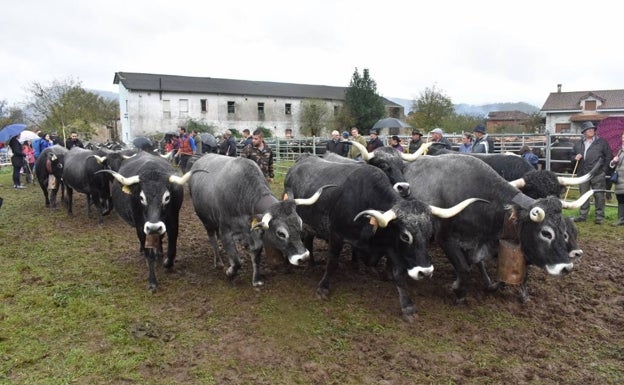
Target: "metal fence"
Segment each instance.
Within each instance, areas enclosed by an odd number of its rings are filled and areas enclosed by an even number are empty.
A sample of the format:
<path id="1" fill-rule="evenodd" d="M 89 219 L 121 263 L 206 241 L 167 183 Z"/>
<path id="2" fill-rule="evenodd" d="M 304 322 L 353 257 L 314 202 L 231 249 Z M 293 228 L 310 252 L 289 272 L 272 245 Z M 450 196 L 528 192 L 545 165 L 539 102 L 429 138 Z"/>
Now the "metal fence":
<path id="1" fill-rule="evenodd" d="M 571 175 L 574 169 L 572 147 L 575 141 L 582 139 L 580 134 L 490 134 L 489 137 L 493 140 L 496 153 L 502 153 L 509 152 L 517 154 L 524 145 L 529 146 L 539 159 L 539 167 L 563 175 Z M 328 138 L 314 137 L 287 139 L 272 139 L 266 140 L 270 147 L 274 150 L 276 166 L 275 172 L 279 174 L 285 174 L 290 166 L 301 154 L 306 153 L 320 155 L 325 154 Z M 451 142 L 454 150 L 458 150 L 463 134 L 448 134 L 444 136 Z M 406 149 L 411 138 L 410 136 L 399 136 L 402 146 Z M 380 136 L 381 140 L 387 145 L 389 136 Z M 423 136 L 423 141 L 428 141 L 428 136 Z"/>

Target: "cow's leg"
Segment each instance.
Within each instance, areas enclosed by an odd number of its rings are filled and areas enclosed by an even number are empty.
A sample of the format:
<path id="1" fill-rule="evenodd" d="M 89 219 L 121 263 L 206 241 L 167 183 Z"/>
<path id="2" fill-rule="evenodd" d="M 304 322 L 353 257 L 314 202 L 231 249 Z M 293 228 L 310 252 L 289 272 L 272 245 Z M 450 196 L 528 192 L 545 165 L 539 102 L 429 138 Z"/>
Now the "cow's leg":
<path id="1" fill-rule="evenodd" d="M 222 268 L 224 265 L 223 261 L 218 249 L 217 236 L 216 231 L 212 230 L 207 230 L 208 238 L 213 251 L 214 268 L 216 269 L 218 268 Z"/>
<path id="2" fill-rule="evenodd" d="M 67 187 L 67 208 L 68 214 L 72 214 L 73 193 L 73 189 L 71 187 Z"/>
<path id="3" fill-rule="evenodd" d="M 241 266 L 240 260 L 237 252 L 236 247 L 235 241 L 229 231 L 224 231 L 220 230 L 220 238 L 222 242 L 224 248 L 227 254 L 229 259 L 230 265 L 226 271 L 226 276 L 232 280 L 236 275 Z"/>
<path id="4" fill-rule="evenodd" d="M 399 267 L 393 263 L 392 272 L 393 276 L 399 296 L 400 305 L 403 316 L 407 321 L 412 322 L 413 320 L 413 316 L 416 312 L 416 308 L 412 301 L 407 288 L 407 272 L 404 266 Z"/>
<path id="5" fill-rule="evenodd" d="M 167 231 L 168 246 L 167 251 L 167 256 L 163 263 L 164 267 L 169 268 L 173 267 L 175 258 L 177 253 L 177 242 L 179 227 L 179 219 L 176 214 L 176 216 L 165 224 Z"/>
<path id="6" fill-rule="evenodd" d="M 452 285 L 452 289 L 456 297 L 456 302 L 460 303 L 465 300 L 466 290 L 464 282 L 468 280 L 471 267 L 468 263 L 466 258 L 460 247 L 458 240 L 448 239 L 444 239 L 441 243 L 439 239 L 437 241 L 442 248 L 449 259 L 455 270 L 456 278 Z"/>
<path id="7" fill-rule="evenodd" d="M 46 190 L 46 194 L 47 196 L 49 192 L 50 205 L 52 209 L 57 207 L 56 203 L 57 201 L 58 188 L 54 189 Z"/>
<path id="8" fill-rule="evenodd" d="M 338 238 L 332 234 L 329 241 L 329 250 L 327 259 L 326 270 L 321 280 L 318 285 L 316 292 L 318 298 L 323 299 L 327 299 L 329 294 L 329 280 L 330 276 L 334 273 L 338 266 L 339 259 L 339 255 L 343 244 L 342 240 Z"/>
<path id="9" fill-rule="evenodd" d="M 313 249 L 313 245 L 314 235 L 306 231 L 304 231 L 302 235 L 302 241 L 304 245 L 305 248 L 309 251 L 309 255 L 308 266 L 312 269 L 316 264 L 314 257 Z"/>
<path id="10" fill-rule="evenodd" d="M 519 298 L 522 303 L 526 303 L 529 300 L 530 296 L 528 290 L 527 284 L 528 276 L 528 269 L 527 269 L 522 282 L 519 288 L 520 296 Z"/>
<path id="11" fill-rule="evenodd" d="M 484 290 L 489 291 L 496 291 L 500 289 L 501 287 L 501 283 L 502 282 L 498 281 L 493 282 L 490 277 L 488 273 L 485 264 L 486 263 L 482 260 L 477 263 L 481 274 L 483 285 Z"/>
<path id="12" fill-rule="evenodd" d="M 157 290 L 158 284 L 156 277 L 155 272 L 156 250 L 151 248 L 145 248 L 145 255 L 148 267 L 149 273 L 148 279 L 149 285 L 149 291 L 153 292 Z"/>
<path id="13" fill-rule="evenodd" d="M 40 187 L 42 190 L 44 195 L 45 201 L 45 207 L 50 207 L 51 203 L 50 199 L 49 198 L 49 193 L 47 187 L 47 179 L 42 182 L 43 181 L 39 180 Z"/>

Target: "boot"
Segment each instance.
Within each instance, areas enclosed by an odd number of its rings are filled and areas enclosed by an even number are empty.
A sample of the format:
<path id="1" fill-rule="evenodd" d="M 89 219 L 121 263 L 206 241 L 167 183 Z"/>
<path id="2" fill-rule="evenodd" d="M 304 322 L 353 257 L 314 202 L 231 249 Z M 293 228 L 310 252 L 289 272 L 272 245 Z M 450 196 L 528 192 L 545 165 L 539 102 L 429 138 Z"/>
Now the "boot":
<path id="1" fill-rule="evenodd" d="M 618 219 L 613 225 L 615 226 L 624 225 L 624 204 L 622 203 L 618 203 Z"/>

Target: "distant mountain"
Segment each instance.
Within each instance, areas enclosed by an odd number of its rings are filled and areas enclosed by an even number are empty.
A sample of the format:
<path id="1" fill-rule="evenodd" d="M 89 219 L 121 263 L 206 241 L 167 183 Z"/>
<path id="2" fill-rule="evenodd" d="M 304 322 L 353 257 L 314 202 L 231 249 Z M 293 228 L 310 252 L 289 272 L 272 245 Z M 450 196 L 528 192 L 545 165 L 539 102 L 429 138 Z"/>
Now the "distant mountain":
<path id="1" fill-rule="evenodd" d="M 87 89 L 87 91 L 94 93 L 99 96 L 106 99 L 113 100 L 117 100 L 120 98 L 119 97 L 118 93 L 107 91 L 91 89 Z"/>
<path id="2" fill-rule="evenodd" d="M 462 103 L 453 105 L 457 114 L 464 115 L 468 115 L 482 117 L 487 117 L 488 113 L 494 111 L 520 111 L 529 114 L 540 111 L 539 107 L 524 102 L 508 103 L 499 103 L 487 104 L 478 106 Z M 413 100 L 397 98 L 390 98 L 392 97 L 386 99 L 388 99 L 403 106 L 406 116 L 410 111 L 412 106 Z"/>

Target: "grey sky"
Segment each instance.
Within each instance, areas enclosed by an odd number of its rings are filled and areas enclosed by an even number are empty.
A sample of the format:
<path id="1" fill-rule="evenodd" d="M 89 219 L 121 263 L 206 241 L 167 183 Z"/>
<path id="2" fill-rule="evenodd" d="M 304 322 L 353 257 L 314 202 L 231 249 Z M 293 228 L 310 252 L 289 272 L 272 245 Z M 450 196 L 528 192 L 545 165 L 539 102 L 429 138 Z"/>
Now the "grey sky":
<path id="1" fill-rule="evenodd" d="M 80 80 L 84 88 L 118 91 L 112 83 L 115 71 L 139 72 L 339 86 L 348 86 L 354 69 L 368 68 L 382 96 L 415 99 L 427 87 L 436 86 L 456 103 L 527 102 L 541 107 L 547 96 L 562 82 L 564 91 L 624 89 L 624 52 L 619 45 L 621 14 L 613 10 L 617 2 L 553 1 L 496 2 L 483 0 L 420 2 L 415 1 L 369 2 L 345 0 L 304 2 L 271 0 L 259 1 L 176 1 L 146 0 L 73 1 L 67 0 L 45 1 L 23 0 L 4 3 L 0 15 L 0 79 L 0 99 L 13 104 L 25 100 L 25 88 L 35 81 L 45 84 L 69 78 Z"/>

